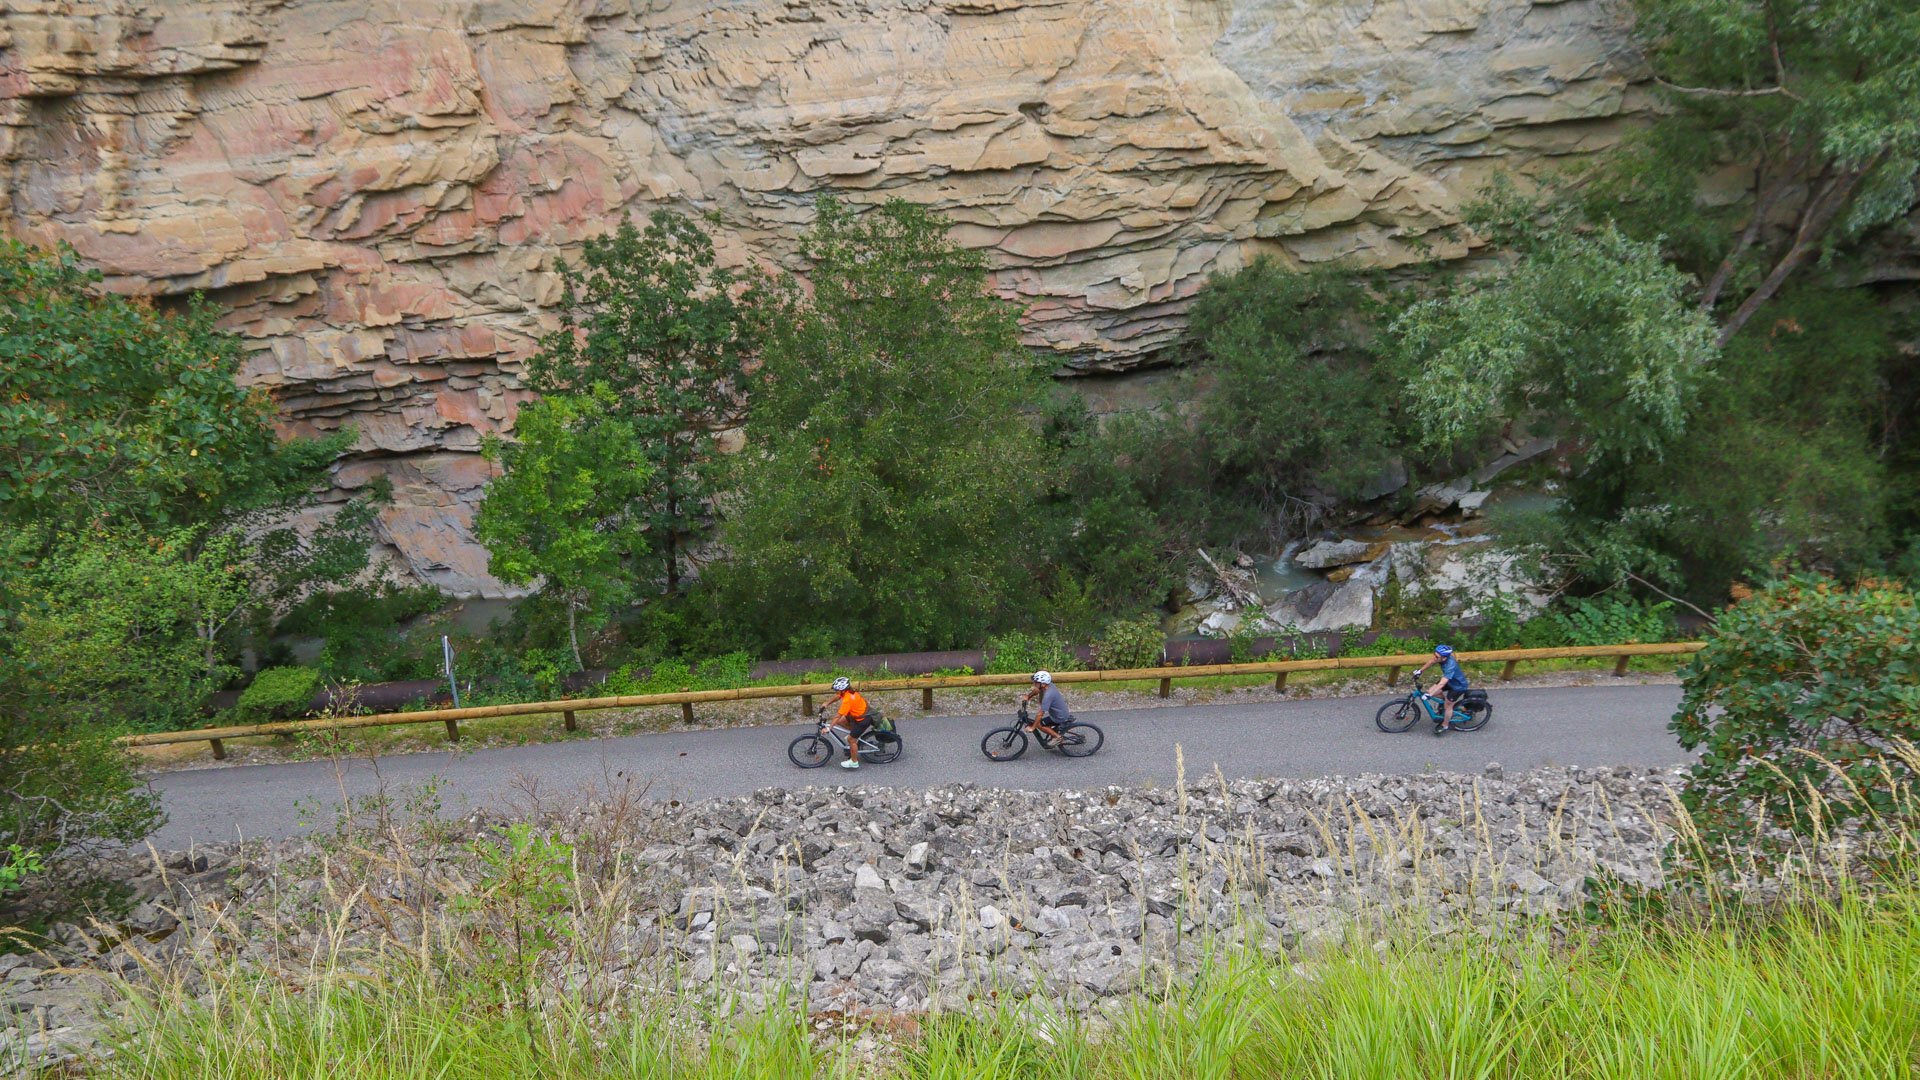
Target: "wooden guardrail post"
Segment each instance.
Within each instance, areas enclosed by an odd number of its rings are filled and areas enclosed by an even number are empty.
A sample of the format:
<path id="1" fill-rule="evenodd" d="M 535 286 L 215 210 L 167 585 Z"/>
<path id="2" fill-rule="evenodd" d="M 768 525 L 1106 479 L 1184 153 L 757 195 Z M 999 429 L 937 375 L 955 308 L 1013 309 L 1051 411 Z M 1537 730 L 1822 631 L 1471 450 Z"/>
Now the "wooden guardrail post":
<path id="1" fill-rule="evenodd" d="M 1388 685 L 1397 685 L 1401 668 L 1398 666 L 1393 666 L 1389 668 L 1387 679 Z"/>
<path id="2" fill-rule="evenodd" d="M 1501 682 L 1511 681 L 1514 675 L 1519 660 L 1509 660 L 1504 663 L 1500 678 Z"/>
<path id="3" fill-rule="evenodd" d="M 810 715 L 814 712 L 813 699 L 813 695 L 809 694 L 802 694 L 800 697 L 803 715 Z"/>
<path id="4" fill-rule="evenodd" d="M 1171 689 L 1171 678 L 1161 678 L 1159 685 L 1159 697 L 1164 698 L 1169 698 Z"/>
<path id="5" fill-rule="evenodd" d="M 683 701 L 681 704 L 683 722 L 690 725 L 695 722 L 694 711 L 693 713 L 692 703 Z"/>
<path id="6" fill-rule="evenodd" d="M 578 730 L 575 711 L 566 709 L 563 713 L 564 729 L 569 732 L 573 732 Z"/>
<path id="7" fill-rule="evenodd" d="M 217 738 L 209 740 L 213 756 L 217 760 L 225 760 L 226 754 L 222 740 Z"/>
<path id="8" fill-rule="evenodd" d="M 444 721 L 449 741 L 456 742 L 460 740 L 460 734 L 457 720 L 449 718 Z"/>
<path id="9" fill-rule="evenodd" d="M 1624 677 L 1628 669 L 1631 656 L 1623 654 L 1618 659 L 1614 669 L 1614 677 Z"/>
<path id="10" fill-rule="evenodd" d="M 926 687 L 922 689 L 921 704 L 922 711 L 931 711 L 934 707 L 934 692 L 932 687 Z"/>
<path id="11" fill-rule="evenodd" d="M 1287 682 L 1288 672 L 1284 670 L 1275 673 L 1274 687 L 1275 693 L 1283 693 Z"/>

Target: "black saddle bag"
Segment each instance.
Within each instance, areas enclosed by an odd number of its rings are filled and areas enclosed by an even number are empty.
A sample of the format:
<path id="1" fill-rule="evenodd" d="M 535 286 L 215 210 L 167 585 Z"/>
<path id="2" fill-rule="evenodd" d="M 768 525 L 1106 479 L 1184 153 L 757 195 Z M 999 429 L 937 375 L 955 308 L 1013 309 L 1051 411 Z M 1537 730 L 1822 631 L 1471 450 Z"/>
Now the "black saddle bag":
<path id="1" fill-rule="evenodd" d="M 1471 689 L 1462 694 L 1459 704 L 1462 709 L 1470 713 L 1481 711 L 1488 707 L 1488 695 L 1485 690 Z"/>

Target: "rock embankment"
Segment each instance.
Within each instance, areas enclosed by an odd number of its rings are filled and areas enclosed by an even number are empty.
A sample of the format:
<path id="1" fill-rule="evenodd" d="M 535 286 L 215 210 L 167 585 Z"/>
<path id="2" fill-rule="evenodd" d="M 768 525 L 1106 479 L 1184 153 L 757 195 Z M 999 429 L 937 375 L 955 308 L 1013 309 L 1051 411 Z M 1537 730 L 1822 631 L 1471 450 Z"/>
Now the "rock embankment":
<path id="1" fill-rule="evenodd" d="M 923 791 L 870 788 L 764 790 L 752 796 L 682 804 L 646 802 L 630 789 L 559 802 L 535 797 L 513 814 L 480 814 L 452 826 L 394 824 L 398 800 L 372 808 L 383 826 L 297 841 L 203 848 L 116 867 L 141 901 L 119 926 L 67 927 L 46 956 L 0 959 L 0 1001 L 18 1030 L 8 1047 L 86 1047 L 91 1020 L 79 974 L 48 971 L 49 964 L 146 979 L 163 970 L 196 993 L 210 974 L 252 965 L 310 978 L 316 956 L 354 956 L 444 930 L 447 920 L 487 920 L 483 896 L 498 899 L 503 826 L 521 824 L 558 843 L 541 864 L 561 880 L 570 947 L 543 963 L 557 994 L 592 985 L 671 986 L 690 998 L 702 992 L 803 996 L 811 1012 L 852 1013 L 958 1007 L 979 993 L 1046 994 L 1050 1000 L 1093 1009 L 1152 981 L 1195 971 L 1210 947 L 1241 945 L 1309 954 L 1356 936 L 1368 942 L 1407 926 L 1447 935 L 1583 905 L 1589 877 L 1656 884 L 1676 770 L 1542 769 L 1509 778 L 1491 764 L 1482 775 L 1372 776 L 1285 781 L 1194 778 L 1184 788 L 1035 793 L 956 785 Z"/>

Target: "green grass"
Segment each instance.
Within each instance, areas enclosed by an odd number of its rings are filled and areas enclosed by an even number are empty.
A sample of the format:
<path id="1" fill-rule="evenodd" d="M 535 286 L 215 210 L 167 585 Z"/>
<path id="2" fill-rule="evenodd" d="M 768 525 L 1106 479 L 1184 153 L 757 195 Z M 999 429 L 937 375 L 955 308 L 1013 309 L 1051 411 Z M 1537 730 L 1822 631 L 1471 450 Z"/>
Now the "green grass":
<path id="1" fill-rule="evenodd" d="M 880 1028 L 898 1036 L 879 1054 L 860 1053 L 851 1039 L 817 1033 L 794 1008 L 779 1003 L 733 1009 L 710 1001 L 691 1017 L 670 988 L 636 989 L 593 1010 L 579 998 L 551 1002 L 528 1017 L 501 1004 L 507 994 L 391 957 L 375 966 L 324 972 L 307 984 L 242 979 L 215 986 L 210 1005 L 183 992 L 142 999 L 113 1056 L 96 1075 L 117 1080 L 390 1080 L 875 1077 L 890 1080 L 1233 1080 L 1284 1076 L 1322 1080 L 1544 1080 L 1701 1080 L 1913 1077 L 1920 1060 L 1920 893 L 1911 886 L 1873 897 L 1861 892 L 1715 919 L 1613 928 L 1529 926 L 1506 938 L 1360 935 L 1347 948 L 1307 959 L 1242 950 L 1219 956 L 1191 982 L 1150 991 L 1089 1021 L 1061 1012 L 1045 996 L 971 1013 L 901 1019 Z"/>

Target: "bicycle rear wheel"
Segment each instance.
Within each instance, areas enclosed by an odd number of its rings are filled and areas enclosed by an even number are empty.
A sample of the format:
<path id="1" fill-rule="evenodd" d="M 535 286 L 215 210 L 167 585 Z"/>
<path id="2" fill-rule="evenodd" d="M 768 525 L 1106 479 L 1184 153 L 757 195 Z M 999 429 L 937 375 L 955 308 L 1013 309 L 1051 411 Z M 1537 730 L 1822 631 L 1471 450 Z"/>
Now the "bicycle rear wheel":
<path id="1" fill-rule="evenodd" d="M 1073 722 L 1063 728 L 1057 748 L 1063 755 L 1076 758 L 1091 756 L 1099 750 L 1104 742 L 1104 733 L 1097 725 L 1083 722 Z"/>
<path id="2" fill-rule="evenodd" d="M 896 732 L 886 731 L 874 731 L 869 734 L 861 750 L 863 760 L 875 764 L 885 764 L 897 760 L 903 752 L 903 741 Z"/>
<path id="3" fill-rule="evenodd" d="M 1400 733 L 1410 729 L 1419 718 L 1418 712 L 1411 701 L 1403 699 L 1386 703 L 1376 714 L 1375 721 L 1379 730 L 1388 733 Z"/>
<path id="4" fill-rule="evenodd" d="M 1028 747 L 1028 737 L 1019 727 L 1005 727 L 991 730 L 983 738 L 981 745 L 982 753 L 991 760 L 999 762 L 1011 761 L 1021 756 Z"/>
<path id="5" fill-rule="evenodd" d="M 1456 711 L 1456 718 L 1453 725 L 1456 731 L 1475 731 L 1485 726 L 1491 719 L 1493 708 L 1490 702 L 1476 712 L 1465 714 Z"/>
<path id="6" fill-rule="evenodd" d="M 790 744 L 788 754 L 793 763 L 801 768 L 810 769 L 823 767 L 833 758 L 834 746 L 829 740 L 817 734 L 798 737 Z"/>

